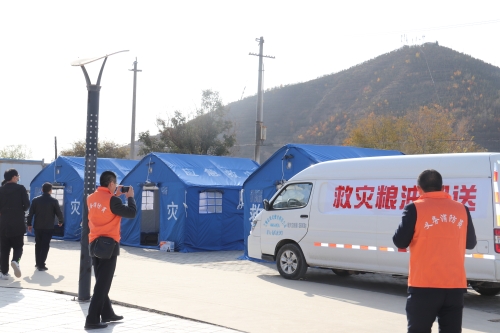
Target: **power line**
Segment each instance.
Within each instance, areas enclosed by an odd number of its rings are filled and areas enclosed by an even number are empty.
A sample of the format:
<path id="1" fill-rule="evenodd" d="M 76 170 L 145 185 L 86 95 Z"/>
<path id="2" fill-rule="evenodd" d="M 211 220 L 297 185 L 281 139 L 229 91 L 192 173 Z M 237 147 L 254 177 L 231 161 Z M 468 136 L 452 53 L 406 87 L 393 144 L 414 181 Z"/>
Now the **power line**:
<path id="1" fill-rule="evenodd" d="M 243 90 L 242 95 L 241 94 L 240 100 L 244 99 L 243 98 L 246 87 L 246 85 Z"/>
<path id="2" fill-rule="evenodd" d="M 496 19 L 496 20 L 483 21 L 479 22 L 474 22 L 459 24 L 445 26 L 441 26 L 428 28 L 418 29 L 419 32 L 420 31 L 429 31 L 440 30 L 458 28 L 473 26 L 483 25 L 488 24 L 500 23 L 500 19 Z"/>
<path id="3" fill-rule="evenodd" d="M 416 32 L 431 31 L 451 29 L 459 28 L 476 26 L 489 24 L 493 24 L 500 23 L 500 19 L 496 19 L 494 20 L 483 21 L 477 22 L 473 22 L 457 24 L 442 26 L 431 27 L 425 28 L 417 28 L 408 30 L 402 29 L 407 33 Z M 360 35 L 367 36 L 381 35 L 392 34 L 401 34 L 401 29 L 397 31 L 396 30 L 392 31 L 386 31 L 367 33 L 365 32 L 357 34 L 347 34 L 344 36 L 362 36 Z"/>
<path id="4" fill-rule="evenodd" d="M 419 47 L 420 50 L 424 56 L 424 58 L 426 62 L 428 70 L 429 73 L 433 84 L 438 101 L 438 102 L 440 106 L 441 104 L 439 96 L 434 80 L 432 76 L 432 74 L 429 67 L 425 54 L 421 48 Z"/>

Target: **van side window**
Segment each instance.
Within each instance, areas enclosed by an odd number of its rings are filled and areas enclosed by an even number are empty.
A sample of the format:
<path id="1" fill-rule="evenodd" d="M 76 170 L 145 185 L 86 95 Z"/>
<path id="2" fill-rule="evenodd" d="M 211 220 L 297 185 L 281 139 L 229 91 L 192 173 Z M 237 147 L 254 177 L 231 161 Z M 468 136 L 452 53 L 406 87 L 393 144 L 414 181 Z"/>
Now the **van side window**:
<path id="1" fill-rule="evenodd" d="M 302 183 L 300 184 L 291 184 L 282 189 L 280 193 L 272 203 L 272 209 L 278 209 L 301 208 L 306 206 L 309 200 L 312 188 L 312 183 Z"/>

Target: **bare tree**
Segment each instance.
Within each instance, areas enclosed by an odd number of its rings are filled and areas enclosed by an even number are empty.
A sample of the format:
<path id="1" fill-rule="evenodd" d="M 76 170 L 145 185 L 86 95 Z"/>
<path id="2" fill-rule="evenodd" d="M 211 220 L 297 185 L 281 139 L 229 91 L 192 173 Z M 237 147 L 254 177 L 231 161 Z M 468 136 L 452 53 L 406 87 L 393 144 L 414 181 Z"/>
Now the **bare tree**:
<path id="1" fill-rule="evenodd" d="M 129 150 L 126 146 L 122 146 L 112 141 L 103 140 L 98 142 L 98 157 L 105 158 L 114 158 L 123 159 L 127 158 L 129 154 Z M 85 140 L 80 140 L 72 143 L 72 148 L 60 152 L 60 155 L 65 156 L 77 156 L 84 157 L 86 152 L 86 144 Z"/>
<path id="2" fill-rule="evenodd" d="M 188 154 L 213 155 L 229 155 L 231 146 L 232 148 L 236 141 L 232 122 L 225 119 L 228 109 L 223 105 L 218 93 L 211 90 L 204 90 L 202 93 L 201 106 L 196 110 L 196 114 L 189 119 L 181 114 L 179 111 L 175 111 L 174 116 L 167 120 L 159 118 L 156 121 L 159 132 L 158 136 L 152 136 L 149 131 L 140 133 L 139 138 L 143 145 L 139 153 L 145 155 L 151 152 L 168 152 Z"/>
<path id="3" fill-rule="evenodd" d="M 31 157 L 31 150 L 24 145 L 9 145 L 0 150 L 0 157 L 2 158 L 17 159 L 27 159 Z"/>

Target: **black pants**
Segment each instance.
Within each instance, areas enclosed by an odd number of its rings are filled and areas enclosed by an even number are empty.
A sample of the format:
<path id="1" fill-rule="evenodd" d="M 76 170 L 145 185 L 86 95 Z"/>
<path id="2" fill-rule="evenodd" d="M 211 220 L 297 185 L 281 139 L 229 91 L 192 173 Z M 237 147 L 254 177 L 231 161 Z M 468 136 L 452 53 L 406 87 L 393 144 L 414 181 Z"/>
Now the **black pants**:
<path id="1" fill-rule="evenodd" d="M 24 235 L 8 237 L 2 235 L 0 242 L 0 250 L 1 270 L 2 274 L 8 274 L 10 265 L 9 261 L 10 255 L 10 250 L 13 249 L 13 256 L 12 260 L 19 262 L 22 256 L 23 251 L 24 239 Z"/>
<path id="2" fill-rule="evenodd" d="M 464 295 L 465 289 L 418 288 L 412 288 L 407 298 L 406 309 L 408 324 L 408 333 L 430 333 L 433 323 L 437 316 L 439 327 L 439 333 L 461 333 L 462 318 L 464 303 Z"/>
<path id="3" fill-rule="evenodd" d="M 88 314 L 86 320 L 86 324 L 95 324 L 100 322 L 102 318 L 109 318 L 115 315 L 108 295 L 110 290 L 116 266 L 117 256 L 113 256 L 109 259 L 100 259 L 92 256 L 92 261 L 96 280 L 92 298 L 89 307 Z"/>
<path id="4" fill-rule="evenodd" d="M 35 229 L 35 258 L 37 267 L 45 267 L 45 263 L 47 258 L 50 246 L 50 242 L 54 233 L 54 229 Z"/>

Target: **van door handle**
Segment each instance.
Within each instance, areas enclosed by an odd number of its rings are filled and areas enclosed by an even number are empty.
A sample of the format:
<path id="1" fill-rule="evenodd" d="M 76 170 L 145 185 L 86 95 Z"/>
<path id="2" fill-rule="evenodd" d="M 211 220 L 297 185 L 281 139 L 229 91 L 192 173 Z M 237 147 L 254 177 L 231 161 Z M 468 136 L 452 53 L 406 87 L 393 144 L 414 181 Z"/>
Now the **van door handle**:
<path id="1" fill-rule="evenodd" d="M 308 218 L 308 215 L 300 215 L 300 218 Z"/>

